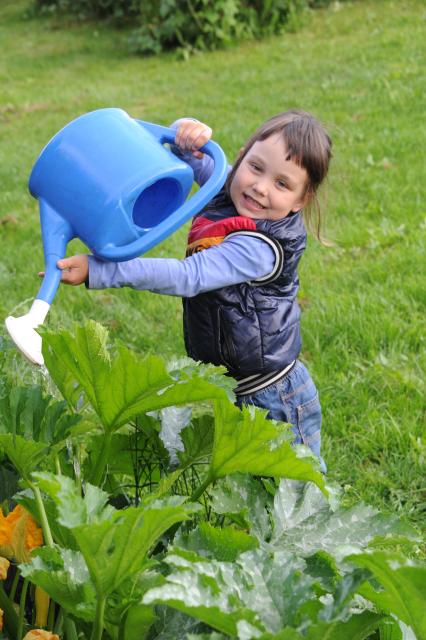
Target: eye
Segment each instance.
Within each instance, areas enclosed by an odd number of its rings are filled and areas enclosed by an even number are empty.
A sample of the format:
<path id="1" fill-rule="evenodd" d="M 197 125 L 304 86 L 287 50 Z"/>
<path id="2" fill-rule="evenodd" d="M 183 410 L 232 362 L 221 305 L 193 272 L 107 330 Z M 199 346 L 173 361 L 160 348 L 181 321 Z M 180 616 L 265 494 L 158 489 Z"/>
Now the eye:
<path id="1" fill-rule="evenodd" d="M 284 180 L 280 179 L 281 180 L 277 180 L 277 184 L 278 188 L 283 189 L 287 188 L 287 184 Z"/>
<path id="2" fill-rule="evenodd" d="M 253 161 L 250 161 L 249 164 L 252 169 L 257 172 L 260 172 L 261 170 L 261 168 L 259 164 Z"/>

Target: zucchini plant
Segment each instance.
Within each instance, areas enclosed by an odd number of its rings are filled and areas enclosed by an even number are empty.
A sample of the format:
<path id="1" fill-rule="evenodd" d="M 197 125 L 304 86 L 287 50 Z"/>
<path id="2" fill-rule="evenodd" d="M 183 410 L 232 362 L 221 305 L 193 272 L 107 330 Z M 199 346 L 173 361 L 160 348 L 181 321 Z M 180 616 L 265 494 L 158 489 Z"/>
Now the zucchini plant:
<path id="1" fill-rule="evenodd" d="M 290 426 L 267 420 L 264 411 L 251 407 L 239 410 L 234 404 L 231 382 L 220 368 L 201 365 L 186 359 L 168 365 L 160 356 L 141 357 L 121 344 L 110 344 L 105 328 L 91 322 L 70 332 L 43 332 L 43 355 L 54 389 L 50 396 L 39 386 L 12 386 L 3 378 L 0 402 L 0 454 L 4 471 L 15 479 L 2 494 L 4 513 L 18 503 L 42 529 L 44 545 L 35 544 L 26 558 L 13 557 L 13 547 L 4 543 L 0 519 L 0 553 L 17 564 L 13 578 L 0 587 L 0 600 L 8 640 L 22 640 L 23 633 L 35 627 L 34 597 L 35 587 L 51 598 L 44 626 L 49 638 L 104 640 L 222 639 L 226 638 L 274 640 L 315 639 L 426 638 L 426 568 L 416 557 L 420 536 L 411 526 L 361 503 L 343 508 L 339 488 L 326 482 L 309 450 L 292 446 Z M 165 447 L 163 433 L 177 428 L 180 432 L 175 448 Z M 19 603 L 19 615 L 11 604 Z"/>

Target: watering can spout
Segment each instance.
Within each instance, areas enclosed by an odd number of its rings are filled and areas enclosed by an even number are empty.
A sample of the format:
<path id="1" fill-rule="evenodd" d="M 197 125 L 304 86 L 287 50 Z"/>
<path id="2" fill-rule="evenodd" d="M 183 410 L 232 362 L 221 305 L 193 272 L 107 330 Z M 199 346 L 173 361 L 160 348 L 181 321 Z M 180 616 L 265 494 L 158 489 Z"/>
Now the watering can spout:
<path id="1" fill-rule="evenodd" d="M 23 316 L 17 317 L 9 316 L 5 322 L 6 327 L 11 338 L 22 352 L 32 363 L 40 365 L 44 363 L 42 352 L 42 343 L 41 336 L 34 330 L 44 322 L 58 288 L 61 278 L 61 272 L 56 265 L 57 261 L 65 256 L 67 244 L 74 235 L 71 226 L 51 207 L 44 200 L 40 199 L 40 214 L 45 262 L 45 273 L 42 284 L 29 312 Z"/>
<path id="2" fill-rule="evenodd" d="M 68 242 L 74 237 L 74 232 L 69 222 L 58 213 L 44 200 L 40 198 L 39 202 L 40 208 L 40 217 L 45 263 L 45 273 L 43 281 L 36 298 L 45 301 L 50 305 L 54 298 L 61 280 L 61 271 L 56 265 L 57 261 L 65 257 Z"/>

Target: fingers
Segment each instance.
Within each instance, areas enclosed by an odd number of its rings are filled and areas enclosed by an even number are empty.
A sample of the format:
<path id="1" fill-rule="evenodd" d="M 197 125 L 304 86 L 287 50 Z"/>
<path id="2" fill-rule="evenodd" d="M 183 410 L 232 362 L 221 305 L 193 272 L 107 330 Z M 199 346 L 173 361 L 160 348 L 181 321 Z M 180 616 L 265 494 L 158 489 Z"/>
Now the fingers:
<path id="1" fill-rule="evenodd" d="M 72 256 L 68 258 L 64 258 L 57 261 L 57 267 L 62 270 L 67 269 L 71 269 L 80 266 L 82 256 L 78 255 L 74 256 Z"/>
<path id="2" fill-rule="evenodd" d="M 81 261 L 79 260 L 80 256 L 71 256 L 73 257 L 61 259 L 57 263 L 57 267 L 62 271 L 61 278 L 61 282 L 65 284 L 76 285 L 81 284 Z"/>
<path id="3" fill-rule="evenodd" d="M 77 255 L 62 259 L 57 262 L 57 267 L 62 270 L 61 278 L 61 282 L 75 286 L 84 283 L 88 276 L 88 257 L 85 255 Z"/>
<path id="4" fill-rule="evenodd" d="M 80 284 L 85 281 L 81 279 L 81 276 L 76 269 L 70 270 L 66 269 L 62 271 L 61 278 L 61 282 L 65 284 L 73 285 L 75 286 Z"/>
<path id="5" fill-rule="evenodd" d="M 88 279 L 89 264 L 87 255 L 76 255 L 68 258 L 61 259 L 57 261 L 56 266 L 62 271 L 61 276 L 61 282 L 65 284 L 76 285 L 84 283 Z M 43 270 L 37 274 L 41 278 L 45 276 L 45 272 Z"/>
<path id="6" fill-rule="evenodd" d="M 202 153 L 197 150 L 203 146 L 211 139 L 212 133 L 212 129 L 207 125 L 203 123 L 190 120 L 184 120 L 179 126 L 176 133 L 175 143 L 184 151 L 191 152 L 198 158 L 202 157 Z"/>

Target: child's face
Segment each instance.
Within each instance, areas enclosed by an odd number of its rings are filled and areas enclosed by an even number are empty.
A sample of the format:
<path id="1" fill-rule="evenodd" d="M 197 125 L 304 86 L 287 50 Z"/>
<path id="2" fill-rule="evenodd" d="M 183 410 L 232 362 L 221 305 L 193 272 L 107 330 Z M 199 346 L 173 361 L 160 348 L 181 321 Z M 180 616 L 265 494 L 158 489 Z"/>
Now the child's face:
<path id="1" fill-rule="evenodd" d="M 308 178 L 306 170 L 298 165 L 292 160 L 287 160 L 287 150 L 280 134 L 275 134 L 262 141 L 257 141 L 245 156 L 237 170 L 230 186 L 230 195 L 239 215 L 255 219 L 279 220 L 285 217 L 291 212 L 300 210 L 305 204 L 305 195 Z"/>

